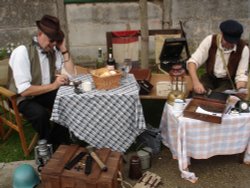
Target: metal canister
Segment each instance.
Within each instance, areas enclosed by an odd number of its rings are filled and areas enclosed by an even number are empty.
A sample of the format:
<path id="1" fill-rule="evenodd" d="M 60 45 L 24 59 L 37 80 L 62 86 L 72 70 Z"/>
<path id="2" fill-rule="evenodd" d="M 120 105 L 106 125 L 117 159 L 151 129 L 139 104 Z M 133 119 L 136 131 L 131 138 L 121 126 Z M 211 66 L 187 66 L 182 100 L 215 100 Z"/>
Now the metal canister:
<path id="1" fill-rule="evenodd" d="M 141 161 L 141 166 L 142 170 L 147 169 L 151 167 L 151 153 L 146 150 L 142 150 L 144 149 L 140 150 L 137 152 L 137 154 Z"/>
<path id="2" fill-rule="evenodd" d="M 140 178 L 141 176 L 142 178 L 141 162 L 139 157 L 135 155 L 133 155 L 132 157 L 131 155 L 130 161 L 129 176 L 130 179 L 136 179 L 136 180 Z"/>

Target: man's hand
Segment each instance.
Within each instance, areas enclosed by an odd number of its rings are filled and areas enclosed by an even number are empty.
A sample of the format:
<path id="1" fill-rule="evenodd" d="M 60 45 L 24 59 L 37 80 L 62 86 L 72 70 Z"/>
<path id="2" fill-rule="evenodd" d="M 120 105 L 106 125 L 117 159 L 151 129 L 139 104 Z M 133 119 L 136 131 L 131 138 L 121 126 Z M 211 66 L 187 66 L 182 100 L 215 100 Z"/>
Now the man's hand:
<path id="1" fill-rule="evenodd" d="M 56 44 L 57 48 L 62 52 L 65 52 L 67 50 L 66 45 L 65 37 L 62 42 Z"/>
<path id="2" fill-rule="evenodd" d="M 240 81 L 236 83 L 236 88 L 237 90 L 242 88 L 246 88 L 247 86 L 247 82 L 241 81 Z"/>
<path id="3" fill-rule="evenodd" d="M 195 93 L 199 94 L 203 94 L 207 92 L 206 91 L 204 87 L 201 83 L 202 82 L 196 81 L 198 82 L 193 83 L 193 88 L 195 92 Z"/>
<path id="4" fill-rule="evenodd" d="M 68 76 L 64 75 L 56 75 L 56 78 L 53 84 L 55 84 L 56 88 L 58 88 L 63 85 L 67 85 L 69 83 L 69 79 Z"/>

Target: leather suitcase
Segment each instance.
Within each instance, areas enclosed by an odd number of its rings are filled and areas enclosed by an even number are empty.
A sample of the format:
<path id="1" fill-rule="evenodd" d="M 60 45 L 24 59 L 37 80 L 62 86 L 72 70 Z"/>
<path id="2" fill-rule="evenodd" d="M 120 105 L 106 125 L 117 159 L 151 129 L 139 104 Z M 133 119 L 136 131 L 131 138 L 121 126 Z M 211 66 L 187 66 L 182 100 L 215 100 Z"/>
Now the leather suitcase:
<path id="1" fill-rule="evenodd" d="M 93 160 L 92 169 L 91 174 L 85 176 L 84 170 L 84 166 L 83 169 L 78 170 L 74 167 L 70 170 L 64 169 L 65 164 L 69 161 L 73 159 L 76 155 L 83 151 L 86 152 L 86 149 L 75 145 L 71 145 L 69 146 L 65 145 L 61 145 L 53 155 L 52 157 L 48 162 L 43 168 L 41 172 L 42 186 L 45 188 L 120 188 L 121 186 L 117 179 L 119 178 L 118 171 L 122 172 L 122 160 L 121 153 L 112 151 L 106 148 L 96 150 L 95 152 L 99 157 L 106 165 L 109 169 L 105 172 L 101 171 L 101 170 L 97 163 Z M 83 159 L 86 160 L 86 154 Z"/>

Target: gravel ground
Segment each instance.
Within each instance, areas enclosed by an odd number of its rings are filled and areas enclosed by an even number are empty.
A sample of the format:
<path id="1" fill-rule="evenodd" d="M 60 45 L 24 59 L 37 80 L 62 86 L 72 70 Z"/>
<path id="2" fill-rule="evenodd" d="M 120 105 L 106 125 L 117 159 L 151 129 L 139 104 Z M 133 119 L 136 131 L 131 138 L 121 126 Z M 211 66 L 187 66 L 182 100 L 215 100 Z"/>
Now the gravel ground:
<path id="1" fill-rule="evenodd" d="M 181 178 L 180 173 L 178 166 L 177 160 L 172 159 L 170 151 L 165 147 L 163 147 L 161 153 L 152 157 L 152 167 L 147 171 L 153 172 L 157 174 L 162 177 L 162 184 L 157 187 L 162 188 L 226 188 L 246 188 L 250 187 L 250 166 L 240 162 L 242 158 L 242 154 L 223 156 L 216 156 L 209 159 L 203 160 L 191 160 L 191 165 L 189 168 L 193 173 L 194 171 L 199 178 L 195 184 Z M 20 161 L 8 163 L 0 163 L 0 188 L 8 188 L 12 187 L 12 175 L 15 168 L 19 165 L 25 163 L 33 165 L 36 169 L 36 167 L 34 160 L 29 161 Z M 137 182 L 133 181 L 128 178 L 129 162 L 130 157 L 136 153 L 131 152 L 123 156 L 127 162 L 124 166 L 123 172 L 125 181 L 126 181 L 133 185 Z"/>

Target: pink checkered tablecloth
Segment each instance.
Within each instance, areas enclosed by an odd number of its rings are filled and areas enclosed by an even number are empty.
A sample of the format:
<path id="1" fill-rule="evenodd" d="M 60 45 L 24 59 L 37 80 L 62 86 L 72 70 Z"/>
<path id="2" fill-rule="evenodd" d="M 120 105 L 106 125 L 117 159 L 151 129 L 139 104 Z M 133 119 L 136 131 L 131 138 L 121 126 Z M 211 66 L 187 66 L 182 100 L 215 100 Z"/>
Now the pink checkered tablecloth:
<path id="1" fill-rule="evenodd" d="M 250 164 L 250 113 L 242 113 L 238 115 L 231 115 L 227 114 L 223 116 L 221 124 L 210 123 L 202 121 L 189 118 L 186 118 L 181 115 L 177 115 L 175 114 L 172 106 L 166 103 L 164 108 L 160 125 L 163 142 L 163 144 L 169 148 L 172 152 L 173 158 L 178 159 L 178 163 L 181 174 L 182 177 L 192 182 L 196 182 L 197 178 L 193 172 L 189 172 L 187 168 L 190 163 L 190 158 L 199 159 L 206 159 L 216 155 L 227 155 L 241 153 L 245 151 L 244 161 L 246 164 Z"/>

